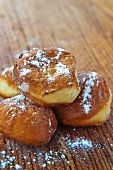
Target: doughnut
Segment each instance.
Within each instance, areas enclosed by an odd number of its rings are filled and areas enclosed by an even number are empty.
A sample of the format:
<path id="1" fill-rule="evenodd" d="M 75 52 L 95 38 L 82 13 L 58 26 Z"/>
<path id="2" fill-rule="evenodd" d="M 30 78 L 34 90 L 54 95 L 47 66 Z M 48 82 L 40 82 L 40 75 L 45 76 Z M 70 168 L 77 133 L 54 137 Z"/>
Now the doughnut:
<path id="1" fill-rule="evenodd" d="M 102 76 L 95 72 L 84 72 L 78 74 L 79 86 L 80 84 L 81 91 L 80 93 L 73 103 L 66 105 L 56 106 L 55 109 L 54 108 L 57 117 L 61 123 L 66 124 L 72 126 L 95 126 L 100 125 L 105 122 L 109 118 L 110 114 L 110 104 L 112 99 L 112 95 L 110 90 L 105 80 Z"/>
<path id="2" fill-rule="evenodd" d="M 46 108 L 37 106 L 33 104 L 32 104 L 22 95 L 17 95 L 17 96 L 10 98 L 6 99 L 0 103 L 0 132 L 4 134 L 7 137 L 17 141 L 23 144 L 28 145 L 39 146 L 45 144 L 49 142 L 57 127 L 57 121 L 51 109 L 47 107 Z"/>
<path id="3" fill-rule="evenodd" d="M 34 48 L 30 51 L 21 55 L 18 61 L 14 66 L 14 74 L 17 84 L 17 85 L 21 92 L 22 93 L 32 102 L 40 106 L 52 106 L 60 104 L 65 104 L 72 103 L 78 95 L 80 91 L 80 90 L 77 77 L 76 62 L 75 57 L 73 56 L 68 52 L 60 48 L 54 48 L 50 47 L 52 48 L 44 48 L 40 49 L 38 48 Z"/>
<path id="4" fill-rule="evenodd" d="M 6 67 L 2 72 L 0 76 L 0 96 L 4 98 L 7 98 L 12 97 L 19 94 L 20 93 L 16 84 L 14 76 L 13 71 L 14 66 L 9 66 L 11 67 Z"/>

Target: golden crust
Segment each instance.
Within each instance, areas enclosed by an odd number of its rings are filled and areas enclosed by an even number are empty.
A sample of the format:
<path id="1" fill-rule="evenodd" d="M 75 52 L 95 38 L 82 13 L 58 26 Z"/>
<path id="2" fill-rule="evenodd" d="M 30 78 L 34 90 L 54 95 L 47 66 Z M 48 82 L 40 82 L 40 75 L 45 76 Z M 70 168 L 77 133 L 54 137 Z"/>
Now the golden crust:
<path id="1" fill-rule="evenodd" d="M 6 67 L 2 72 L 0 76 L 0 96 L 4 98 L 12 97 L 20 93 L 16 84 L 15 79 L 13 74 L 13 70 L 14 66 L 10 66 L 12 67 Z"/>
<path id="2" fill-rule="evenodd" d="M 70 53 L 59 48 L 51 48 L 47 49 L 45 48 L 41 49 L 35 48 L 29 52 L 22 55 L 21 56 L 18 62 L 15 64 L 14 69 L 14 73 L 17 84 L 21 92 L 31 100 L 31 101 L 37 103 L 35 104 L 46 106 L 51 105 L 55 105 L 65 103 L 69 103 L 73 102 L 75 98 L 76 98 L 80 91 L 80 90 L 77 79 L 76 66 L 76 61 L 74 57 Z M 69 95 L 68 93 L 61 94 L 64 89 L 69 91 Z"/>
<path id="3" fill-rule="evenodd" d="M 88 72 L 84 73 L 79 73 L 78 76 L 79 82 L 81 89 L 81 91 L 79 95 L 75 100 L 74 102 L 68 105 L 66 105 L 56 106 L 55 111 L 58 118 L 60 122 L 66 124 L 74 126 L 92 126 L 99 125 L 106 121 L 109 117 L 110 111 L 110 105 L 112 96 L 108 86 L 104 78 L 98 74 L 94 72 Z"/>
<path id="4" fill-rule="evenodd" d="M 8 137 L 22 143 L 26 145 L 30 145 L 39 146 L 45 144 L 49 142 L 52 136 L 56 129 L 57 125 L 57 121 L 55 117 L 55 116 L 50 108 L 39 107 L 30 103 L 23 95 L 19 95 L 9 99 L 5 99 L 4 101 L 0 103 L 0 132 L 1 132 Z"/>

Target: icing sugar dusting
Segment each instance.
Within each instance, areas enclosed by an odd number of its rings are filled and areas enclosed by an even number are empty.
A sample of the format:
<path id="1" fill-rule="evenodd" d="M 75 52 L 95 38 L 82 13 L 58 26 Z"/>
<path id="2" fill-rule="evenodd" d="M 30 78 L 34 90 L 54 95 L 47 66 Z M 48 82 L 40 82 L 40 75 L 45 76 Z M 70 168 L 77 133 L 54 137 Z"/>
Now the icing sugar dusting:
<path id="1" fill-rule="evenodd" d="M 56 76 L 60 74 L 66 75 L 66 76 L 70 74 L 69 70 L 66 65 L 61 62 L 61 61 L 59 62 L 57 61 L 61 55 L 63 51 L 65 51 L 64 49 L 60 48 L 56 48 L 57 52 L 58 51 L 56 56 L 55 57 L 51 57 L 49 60 L 46 56 L 46 52 L 45 52 L 42 50 L 38 50 L 36 54 L 36 58 L 34 59 L 33 60 L 31 56 L 31 61 L 29 63 L 39 68 L 41 72 L 42 71 L 44 73 L 50 72 L 49 71 L 49 68 L 51 63 L 55 60 L 57 63 L 55 69 L 56 69 L 54 75 L 52 75 L 49 73 L 48 73 L 47 77 L 48 83 L 52 83 L 55 79 Z"/>
<path id="2" fill-rule="evenodd" d="M 7 67 L 2 71 L 2 75 L 5 76 L 6 76 L 6 72 L 9 72 L 7 71 L 12 72 L 14 68 L 14 66 L 10 66 L 12 67 Z"/>
<path id="3" fill-rule="evenodd" d="M 20 165 L 16 164 L 15 167 L 16 170 L 20 170 L 22 167 Z"/>
<path id="4" fill-rule="evenodd" d="M 23 54 L 23 56 L 27 57 L 31 56 L 27 53 Z"/>
<path id="5" fill-rule="evenodd" d="M 40 63 L 38 61 L 34 60 L 30 62 L 31 64 L 39 68 L 40 67 Z"/>
<path id="6" fill-rule="evenodd" d="M 37 67 L 37 69 L 38 67 L 40 72 L 41 70 L 43 77 L 45 74 L 46 78 L 46 79 L 48 83 L 49 84 L 55 81 L 56 77 L 60 75 L 69 76 L 70 76 L 70 72 L 68 67 L 62 62 L 57 59 L 59 59 L 61 55 L 65 50 L 61 48 L 56 48 L 56 56 L 54 56 L 50 57 L 50 58 L 45 55 L 47 55 L 45 51 L 41 50 L 33 49 L 37 51 L 36 52 L 33 56 L 31 54 L 28 61 L 26 58 L 24 61 L 24 66 L 27 66 L 25 65 L 30 64 Z M 20 76 L 23 76 L 31 72 L 31 70 L 27 69 L 22 69 L 20 73 Z M 20 89 L 23 89 L 23 91 L 28 91 L 26 83 L 22 83 L 20 87 Z M 69 85 L 71 86 L 72 84 L 70 81 Z M 53 69 L 53 67 L 54 63 L 55 65 Z M 43 74 L 44 72 L 44 75 Z"/>
<path id="7" fill-rule="evenodd" d="M 2 169 L 6 168 L 7 165 L 10 165 L 10 168 L 13 168 L 12 164 L 15 159 L 15 156 L 11 156 L 7 155 L 6 157 L 5 153 L 6 155 L 6 151 L 2 151 L 1 153 L 0 151 L 0 156 L 4 158 L 5 159 L 0 160 L 1 161 L 0 164 L 0 169 Z M 14 165 L 15 170 L 20 170 L 22 168 L 19 164 L 15 164 L 15 167 Z M 14 152 L 13 150 L 12 153 Z"/>
<path id="8" fill-rule="evenodd" d="M 45 56 L 45 52 L 42 50 L 38 50 L 40 51 L 37 51 L 36 55 L 36 59 L 30 61 L 31 64 L 39 68 L 41 71 L 46 72 L 46 67 L 49 66 L 49 65 L 51 61 L 47 58 Z"/>
<path id="9" fill-rule="evenodd" d="M 66 65 L 61 62 L 58 62 L 58 64 L 56 64 L 56 73 L 59 74 L 69 75 L 70 74 L 69 70 Z"/>
<path id="10" fill-rule="evenodd" d="M 15 117 L 16 114 L 14 110 L 16 109 L 17 106 L 19 108 L 23 111 L 26 110 L 26 107 L 24 103 L 24 99 L 26 98 L 22 94 L 21 95 L 16 96 L 12 98 L 12 100 L 10 100 L 10 98 L 9 99 L 6 99 L 6 104 L 7 104 L 7 106 L 10 106 L 10 110 L 12 114 L 11 119 L 13 119 Z M 9 112 L 6 112 L 6 116 Z M 15 105 L 16 105 L 16 108 Z M 7 101 L 8 101 L 8 102 Z M 14 106 L 14 107 L 13 107 Z"/>
<path id="11" fill-rule="evenodd" d="M 75 138 L 77 139 L 70 141 L 72 140 L 68 139 L 66 140 L 67 146 L 68 146 L 75 149 L 76 148 L 84 149 L 89 150 L 93 147 L 93 145 L 92 141 L 85 138 L 79 137 L 81 138 Z"/>
<path id="12" fill-rule="evenodd" d="M 28 92 L 29 88 L 29 87 L 28 83 L 24 82 L 19 86 L 19 90 L 20 89 L 25 92 Z"/>
<path id="13" fill-rule="evenodd" d="M 50 147 L 37 147 L 33 148 L 29 147 L 26 147 L 26 152 L 21 153 L 19 154 L 18 150 L 19 152 L 20 147 L 12 141 L 12 145 L 11 146 L 9 142 L 5 144 L 7 145 L 7 151 L 4 151 L 0 152 L 0 169 L 9 169 L 9 167 L 15 169 L 23 168 L 23 165 L 21 161 L 21 166 L 18 164 L 18 157 L 14 155 L 16 155 L 18 151 L 18 153 L 20 160 L 26 161 L 27 169 L 32 169 L 31 160 L 35 167 L 37 167 L 38 165 L 39 169 L 45 168 L 54 169 L 53 166 L 57 164 L 59 164 L 59 168 L 61 164 L 62 166 L 62 162 L 66 165 L 70 165 L 70 163 L 68 159 L 67 160 L 67 156 L 71 151 L 71 155 L 76 159 L 82 162 L 82 161 L 86 161 L 85 162 L 89 160 L 88 153 L 89 152 L 94 150 L 92 149 L 97 149 L 95 150 L 100 151 L 99 148 L 104 149 L 106 148 L 105 142 L 104 144 L 102 140 L 102 143 L 94 143 L 91 139 L 87 138 L 84 136 L 78 137 L 74 137 L 72 140 L 71 137 L 68 133 L 64 138 L 64 136 L 60 136 L 57 140 L 55 139 L 53 143 L 53 145 L 51 141 Z M 29 153 L 31 156 L 31 158 L 29 158 Z M 113 146 L 112 142 L 111 145 L 112 146 Z M 98 142 L 98 137 L 97 140 Z"/>
<path id="14" fill-rule="evenodd" d="M 0 169 L 4 169 L 7 165 L 14 161 L 15 157 L 13 156 L 9 156 L 7 155 L 5 160 L 1 160 L 0 167 Z M 2 153 L 0 153 L 0 154 L 4 154 Z"/>
<path id="15" fill-rule="evenodd" d="M 65 50 L 61 48 L 55 48 L 60 52 L 64 52 Z"/>
<path id="16" fill-rule="evenodd" d="M 51 83 L 55 81 L 55 77 L 53 76 L 49 73 L 48 74 L 48 78 L 47 79 L 48 83 Z"/>
<path id="17" fill-rule="evenodd" d="M 53 58 L 59 59 L 59 58 L 63 51 L 64 53 L 65 50 L 61 48 L 56 48 L 58 51 L 58 53 L 56 57 Z"/>
<path id="18" fill-rule="evenodd" d="M 91 109 L 91 105 L 89 100 L 92 100 L 91 90 L 91 86 L 92 88 L 94 86 L 94 82 L 97 78 L 97 73 L 93 72 L 89 74 L 88 75 L 88 80 L 85 79 L 87 78 L 83 78 L 83 80 L 81 81 L 85 82 L 85 87 L 84 92 L 82 96 L 83 100 L 82 98 L 82 103 L 81 103 L 83 106 L 85 113 L 88 114 L 89 113 Z"/>
<path id="19" fill-rule="evenodd" d="M 21 110 L 22 108 L 22 111 L 26 110 L 25 104 L 24 103 L 20 104 L 19 102 L 18 106 Z"/>
<path id="20" fill-rule="evenodd" d="M 22 70 L 21 68 L 20 75 L 20 76 L 24 76 L 31 72 L 32 70 L 24 68 Z"/>
<path id="21" fill-rule="evenodd" d="M 40 58 L 46 53 L 42 50 L 38 50 L 36 54 L 36 57 Z"/>
<path id="22" fill-rule="evenodd" d="M 25 95 L 24 97 L 21 93 L 21 95 L 16 96 L 17 100 L 15 100 L 15 104 L 16 102 L 18 109 L 19 107 L 22 111 L 26 110 L 26 107 L 23 101 L 25 100 Z"/>

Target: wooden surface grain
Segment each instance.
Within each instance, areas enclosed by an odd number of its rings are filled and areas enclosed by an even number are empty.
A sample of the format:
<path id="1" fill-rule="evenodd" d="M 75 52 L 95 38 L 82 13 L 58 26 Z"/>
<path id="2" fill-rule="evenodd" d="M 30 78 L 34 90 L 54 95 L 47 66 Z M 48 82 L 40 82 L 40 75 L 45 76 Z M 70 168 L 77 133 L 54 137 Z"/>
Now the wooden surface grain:
<path id="1" fill-rule="evenodd" d="M 89 71 L 89 70 L 98 72 L 106 78 L 113 93 L 113 1 L 111 0 L 58 0 L 40 0 L 42 1 L 34 0 L 0 0 L 0 70 L 6 66 L 13 64 L 17 60 L 18 54 L 22 52 L 22 50 L 30 49 L 33 47 L 48 47 L 52 46 L 57 47 L 61 47 L 70 51 L 76 56 L 78 71 Z M 46 169 L 55 170 L 53 169 L 62 170 L 88 170 L 113 170 L 113 101 L 111 107 L 111 115 L 109 121 L 98 127 L 88 127 L 84 128 L 64 126 L 59 125 L 58 129 L 49 144 L 43 147 L 27 147 L 7 139 L 0 133 L 0 146 L 3 152 L 0 152 L 0 164 L 5 166 L 3 169 L 17 169 L 17 165 L 21 165 L 21 169 L 34 170 Z"/>

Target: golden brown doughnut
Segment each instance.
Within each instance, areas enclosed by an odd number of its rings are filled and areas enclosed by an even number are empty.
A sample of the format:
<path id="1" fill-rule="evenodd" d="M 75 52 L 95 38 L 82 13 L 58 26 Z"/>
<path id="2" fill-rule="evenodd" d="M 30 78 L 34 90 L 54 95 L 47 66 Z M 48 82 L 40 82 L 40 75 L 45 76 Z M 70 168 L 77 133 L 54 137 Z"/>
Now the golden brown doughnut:
<path id="1" fill-rule="evenodd" d="M 52 136 L 56 129 L 57 125 L 57 121 L 55 117 L 55 116 L 50 108 L 39 107 L 30 103 L 23 95 L 19 95 L 8 99 L 6 99 L 0 103 L 0 132 L 7 136 L 8 137 L 22 143 L 26 145 L 30 145 L 39 146 L 45 144 L 49 142 Z"/>
<path id="2" fill-rule="evenodd" d="M 11 67 L 6 67 L 2 72 L 0 76 L 0 96 L 4 98 L 12 97 L 20 93 L 20 91 L 19 91 L 17 86 L 15 80 L 14 76 L 13 71 L 14 66 L 9 66 Z"/>
<path id="3" fill-rule="evenodd" d="M 105 80 L 102 76 L 97 73 L 93 72 L 83 72 L 85 73 L 80 73 L 78 74 L 78 78 L 81 89 L 81 91 L 79 95 L 75 100 L 74 102 L 68 105 L 66 105 L 56 106 L 55 111 L 58 118 L 61 123 L 73 126 L 94 126 L 99 125 L 106 121 L 109 117 L 110 113 L 110 105 L 112 97 L 111 92 Z"/>
<path id="4" fill-rule="evenodd" d="M 21 92 L 34 103 L 39 105 L 46 106 L 55 105 L 73 102 L 78 95 L 80 91 L 77 78 L 76 61 L 74 57 L 68 52 L 60 48 L 50 48 L 46 49 L 46 48 L 41 49 L 35 48 L 30 51 L 22 55 L 21 56 L 18 62 L 15 64 L 14 69 L 14 73 L 17 84 Z"/>

